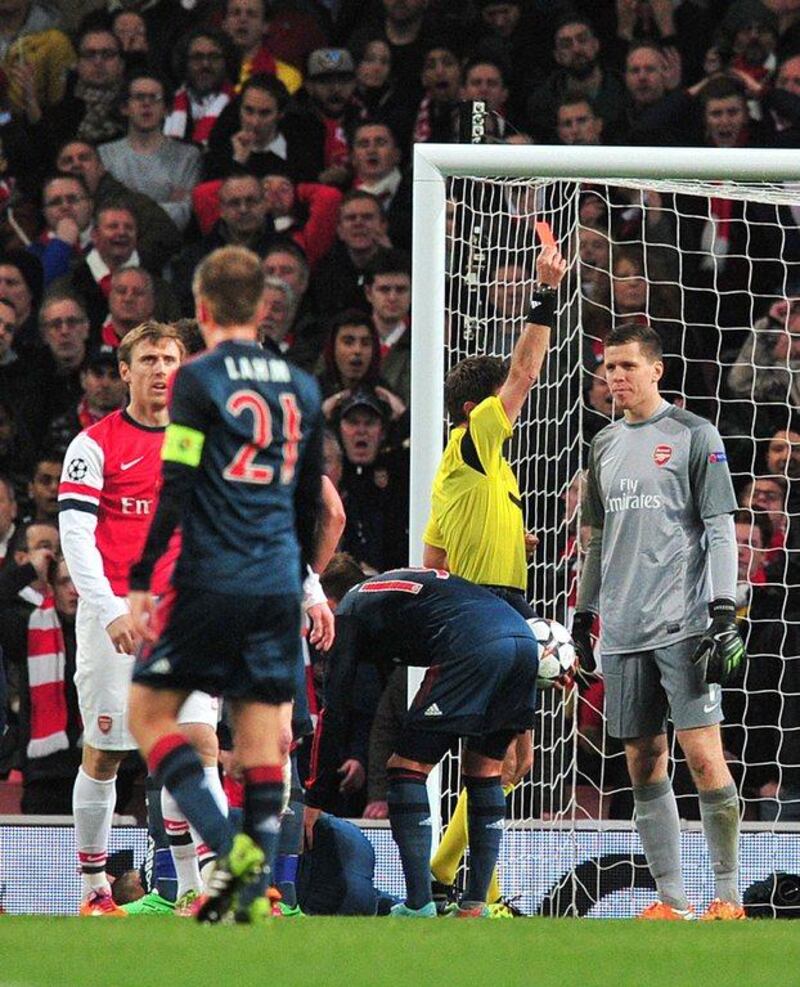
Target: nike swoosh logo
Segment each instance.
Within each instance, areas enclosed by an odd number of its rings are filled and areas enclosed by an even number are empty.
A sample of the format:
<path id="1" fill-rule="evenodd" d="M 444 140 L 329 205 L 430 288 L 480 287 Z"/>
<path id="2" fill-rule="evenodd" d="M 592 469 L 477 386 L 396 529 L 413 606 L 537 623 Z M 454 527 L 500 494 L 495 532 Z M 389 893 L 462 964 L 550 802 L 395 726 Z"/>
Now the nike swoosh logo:
<path id="1" fill-rule="evenodd" d="M 719 702 L 708 704 L 704 704 L 703 709 L 705 713 L 711 712 L 719 706 Z"/>
<path id="2" fill-rule="evenodd" d="M 123 472 L 131 468 L 144 459 L 144 455 L 126 463 L 121 463 L 120 468 Z"/>

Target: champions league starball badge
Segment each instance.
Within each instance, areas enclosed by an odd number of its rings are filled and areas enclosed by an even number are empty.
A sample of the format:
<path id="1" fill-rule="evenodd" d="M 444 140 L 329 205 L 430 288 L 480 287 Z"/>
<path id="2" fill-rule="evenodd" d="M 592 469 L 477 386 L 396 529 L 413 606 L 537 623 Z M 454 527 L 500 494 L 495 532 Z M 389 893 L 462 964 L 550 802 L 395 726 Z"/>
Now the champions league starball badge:
<path id="1" fill-rule="evenodd" d="M 82 481 L 88 473 L 88 464 L 81 458 L 74 458 L 69 462 L 66 473 L 69 480 L 76 482 Z"/>

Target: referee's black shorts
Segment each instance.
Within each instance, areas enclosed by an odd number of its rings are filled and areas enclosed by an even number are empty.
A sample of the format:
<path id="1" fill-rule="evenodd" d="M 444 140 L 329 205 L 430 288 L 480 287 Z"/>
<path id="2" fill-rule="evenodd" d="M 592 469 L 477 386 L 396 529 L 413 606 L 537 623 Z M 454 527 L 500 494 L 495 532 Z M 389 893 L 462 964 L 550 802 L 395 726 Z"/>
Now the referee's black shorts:
<path id="1" fill-rule="evenodd" d="M 536 618 L 538 615 L 527 600 L 522 590 L 512 587 L 502 586 L 490 584 L 480 584 L 485 588 L 497 596 L 504 600 L 523 617 L 527 620 Z"/>

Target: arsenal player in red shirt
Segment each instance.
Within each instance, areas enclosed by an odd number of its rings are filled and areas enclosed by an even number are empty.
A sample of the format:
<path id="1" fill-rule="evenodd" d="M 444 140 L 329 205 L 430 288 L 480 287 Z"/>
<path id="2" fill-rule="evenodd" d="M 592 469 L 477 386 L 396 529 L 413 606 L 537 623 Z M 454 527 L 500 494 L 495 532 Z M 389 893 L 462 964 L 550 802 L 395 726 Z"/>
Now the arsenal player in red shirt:
<path id="1" fill-rule="evenodd" d="M 105 869 L 108 840 L 116 800 L 115 781 L 119 763 L 136 745 L 127 727 L 127 702 L 137 637 L 127 603 L 129 565 L 140 556 L 157 503 L 163 438 L 168 419 L 168 381 L 186 355 L 178 330 L 168 325 L 147 321 L 126 335 L 119 348 L 120 375 L 129 386 L 130 400 L 125 408 L 111 414 L 78 435 L 67 449 L 59 492 L 59 517 L 63 551 L 80 598 L 76 622 L 76 683 L 84 726 L 83 757 L 73 794 L 77 847 L 84 888 L 81 914 L 104 915 L 121 914 L 112 899 Z M 216 737 L 217 701 L 203 693 L 192 693 L 182 711 L 181 724 L 190 723 L 208 770 L 209 786 L 220 785 L 216 770 Z M 166 830 L 186 848 L 183 857 L 173 849 L 179 878 L 179 893 L 200 890 L 197 861 L 186 821 L 169 799 L 164 811 Z M 177 534 L 156 569 L 153 588 L 157 594 L 166 591 L 179 546 Z M 158 894 L 149 903 L 160 905 Z"/>

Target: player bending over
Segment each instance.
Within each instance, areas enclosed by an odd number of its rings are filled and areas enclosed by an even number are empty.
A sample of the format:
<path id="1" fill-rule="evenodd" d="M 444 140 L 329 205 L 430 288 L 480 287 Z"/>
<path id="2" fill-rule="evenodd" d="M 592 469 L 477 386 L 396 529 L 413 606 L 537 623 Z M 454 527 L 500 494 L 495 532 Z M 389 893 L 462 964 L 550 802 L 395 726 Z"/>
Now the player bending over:
<path id="1" fill-rule="evenodd" d="M 467 738 L 462 767 L 468 797 L 469 879 L 462 903 L 451 912 L 458 917 L 486 917 L 486 894 L 496 865 L 505 818 L 505 799 L 501 782 L 502 759 L 514 735 L 532 726 L 536 700 L 537 644 L 524 618 L 497 596 L 443 570 L 400 569 L 367 578 L 349 556 L 337 556 L 322 581 L 334 597 L 353 585 L 336 607 L 336 641 L 326 660 L 325 704 L 318 721 L 312 763 L 313 774 L 306 787 L 306 830 L 309 843 L 313 838 L 313 826 L 320 811 L 334 801 L 340 781 L 339 769 L 353 716 L 352 697 L 357 689 L 361 663 L 378 662 L 388 676 L 397 663 L 429 668 L 408 712 L 397 748 L 388 761 L 388 804 L 392 834 L 399 848 L 407 891 L 406 901 L 393 907 L 392 914 L 399 917 L 436 917 L 430 878 L 431 819 L 425 779 L 458 738 Z"/>
<path id="2" fill-rule="evenodd" d="M 300 644 L 301 560 L 312 558 L 320 492 L 321 460 L 321 417 L 318 387 L 312 377 L 257 346 L 257 331 L 263 316 L 263 275 L 257 255 L 240 247 L 228 247 L 213 252 L 196 270 L 193 284 L 197 316 L 208 351 L 182 367 L 174 378 L 170 420 L 163 452 L 163 488 L 141 560 L 131 569 L 131 610 L 135 625 L 150 644 L 135 670 L 130 703 L 130 727 L 150 768 L 206 842 L 219 856 L 207 897 L 196 912 L 200 921 L 218 921 L 232 909 L 241 921 L 255 920 L 270 912 L 265 892 L 280 825 L 283 796 L 283 766 L 289 749 L 289 721 Z M 176 713 L 187 693 L 197 687 L 222 695 L 230 702 L 234 724 L 234 760 L 244 775 L 244 832 L 236 836 L 206 787 L 200 760 L 177 728 Z M 179 523 L 182 528 L 182 544 L 170 592 L 157 610 L 149 589 L 154 566 Z M 310 633 L 313 641 L 322 634 L 316 624 Z"/>
<path id="3" fill-rule="evenodd" d="M 526 535 L 519 488 L 513 471 L 502 450 L 540 373 L 548 349 L 555 304 L 555 293 L 565 274 L 567 264 L 553 244 L 542 247 L 536 263 L 537 277 L 526 322 L 508 365 L 497 357 L 481 356 L 466 358 L 450 371 L 445 382 L 445 398 L 448 415 L 454 426 L 434 479 L 429 519 L 423 537 L 423 564 L 444 569 L 492 589 L 526 617 L 536 616 L 527 599 L 527 571 L 526 548 L 531 548 L 531 536 Z M 466 793 L 464 789 L 430 867 L 444 897 L 448 895 L 466 847 Z M 525 733 L 511 744 L 504 765 L 504 780 L 507 793 L 530 771 L 532 760 L 531 736 Z M 500 887 L 495 877 L 492 882 L 488 901 L 499 906 L 493 914 L 504 917 L 509 910 L 500 900 Z"/>
<path id="4" fill-rule="evenodd" d="M 624 324 L 610 331 L 605 343 L 607 383 L 624 417 L 602 429 L 591 444 L 582 518 L 593 530 L 580 584 L 573 633 L 584 668 L 595 668 L 589 631 L 598 610 L 602 621 L 602 667 L 609 734 L 622 739 L 633 789 L 637 830 L 660 897 L 640 917 L 654 919 L 691 919 L 696 917 L 685 892 L 680 859 L 680 827 L 676 799 L 669 779 L 666 719 L 669 712 L 699 795 L 701 819 L 715 877 L 717 896 L 703 917 L 707 919 L 744 919 L 738 889 L 739 801 L 721 746 L 721 686 L 736 674 L 745 652 L 736 625 L 737 550 L 733 514 L 737 507 L 720 433 L 708 421 L 665 402 L 658 389 L 664 368 L 659 334 L 647 326 Z"/>

